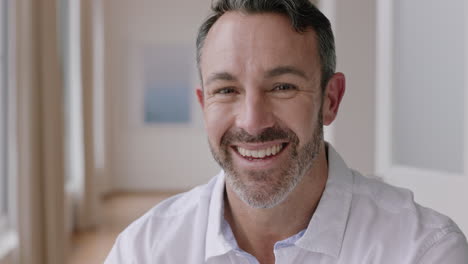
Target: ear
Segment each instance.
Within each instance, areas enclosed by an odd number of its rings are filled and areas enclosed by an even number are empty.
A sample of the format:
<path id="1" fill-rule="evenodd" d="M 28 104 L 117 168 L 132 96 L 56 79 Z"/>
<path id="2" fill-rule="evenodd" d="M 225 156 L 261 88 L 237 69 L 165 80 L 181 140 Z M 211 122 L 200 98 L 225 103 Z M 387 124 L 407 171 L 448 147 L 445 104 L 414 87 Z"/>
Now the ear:
<path id="1" fill-rule="evenodd" d="M 203 90 L 201 88 L 197 88 L 196 90 L 196 94 L 198 99 L 198 101 L 202 109 L 204 108 L 204 99 Z"/>
<path id="2" fill-rule="evenodd" d="M 340 104 L 343 96 L 345 92 L 345 77 L 343 73 L 335 73 L 332 77 L 328 82 L 324 92 L 323 113 L 322 111 L 323 117 L 323 125 L 330 125 L 335 119 L 337 115 Z"/>

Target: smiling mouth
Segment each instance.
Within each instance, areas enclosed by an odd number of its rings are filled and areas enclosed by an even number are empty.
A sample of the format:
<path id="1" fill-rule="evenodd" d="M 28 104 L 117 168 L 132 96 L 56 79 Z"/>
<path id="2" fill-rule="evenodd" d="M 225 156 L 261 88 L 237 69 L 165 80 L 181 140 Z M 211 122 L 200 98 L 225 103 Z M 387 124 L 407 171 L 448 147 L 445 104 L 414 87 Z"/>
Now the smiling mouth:
<path id="1" fill-rule="evenodd" d="M 246 149 L 239 146 L 233 146 L 233 149 L 241 156 L 246 159 L 251 161 L 254 160 L 263 160 L 272 158 L 280 154 L 288 144 L 289 143 L 280 143 L 275 145 L 274 145 L 264 149 L 252 150 Z"/>

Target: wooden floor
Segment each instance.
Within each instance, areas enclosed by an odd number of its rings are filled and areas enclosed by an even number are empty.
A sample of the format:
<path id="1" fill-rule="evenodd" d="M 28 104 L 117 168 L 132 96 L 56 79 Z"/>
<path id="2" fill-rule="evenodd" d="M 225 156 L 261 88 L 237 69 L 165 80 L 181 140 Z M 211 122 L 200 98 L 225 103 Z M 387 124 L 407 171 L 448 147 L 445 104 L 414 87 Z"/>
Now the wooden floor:
<path id="1" fill-rule="evenodd" d="M 99 229 L 93 231 L 81 232 L 74 234 L 71 245 L 71 252 L 68 264 L 102 264 L 110 250 L 118 234 L 133 221 L 142 215 L 148 210 L 164 199 L 175 194 L 175 192 L 170 193 L 146 193 L 138 194 L 134 193 L 130 194 L 117 194 L 107 197 L 103 202 L 103 223 Z"/>

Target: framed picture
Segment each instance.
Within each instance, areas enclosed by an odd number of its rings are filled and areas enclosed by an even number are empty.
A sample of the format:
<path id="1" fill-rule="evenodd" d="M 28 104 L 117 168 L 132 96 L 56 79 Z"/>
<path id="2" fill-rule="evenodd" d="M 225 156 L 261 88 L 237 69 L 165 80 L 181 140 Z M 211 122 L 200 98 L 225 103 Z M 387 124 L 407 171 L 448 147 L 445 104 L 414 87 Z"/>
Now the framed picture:
<path id="1" fill-rule="evenodd" d="M 133 62 L 129 66 L 129 70 L 134 73 L 129 75 L 129 95 L 134 114 L 131 115 L 131 119 L 136 119 L 145 126 L 179 124 L 187 124 L 191 123 L 193 96 L 193 74 L 194 70 L 193 55 L 193 50 L 185 45 L 155 44 L 154 45 L 147 44 L 135 46 L 131 53 Z"/>

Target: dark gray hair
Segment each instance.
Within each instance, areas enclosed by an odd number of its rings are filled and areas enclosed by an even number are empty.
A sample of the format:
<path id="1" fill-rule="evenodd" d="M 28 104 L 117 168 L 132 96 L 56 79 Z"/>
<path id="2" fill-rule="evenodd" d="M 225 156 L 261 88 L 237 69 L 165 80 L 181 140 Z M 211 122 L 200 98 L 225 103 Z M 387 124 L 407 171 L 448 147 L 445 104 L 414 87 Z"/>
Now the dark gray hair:
<path id="1" fill-rule="evenodd" d="M 211 7 L 212 13 L 208 16 L 199 29 L 196 42 L 197 54 L 197 63 L 201 77 L 200 65 L 203 45 L 209 30 L 222 15 L 230 11 L 238 11 L 250 14 L 261 13 L 274 13 L 286 15 L 290 19 L 292 26 L 297 33 L 302 33 L 311 28 L 315 31 L 318 41 L 319 54 L 321 62 L 321 86 L 324 90 L 326 85 L 335 72 L 336 64 L 336 59 L 334 37 L 331 27 L 330 21 L 308 0 L 218 0 L 213 2 Z"/>

